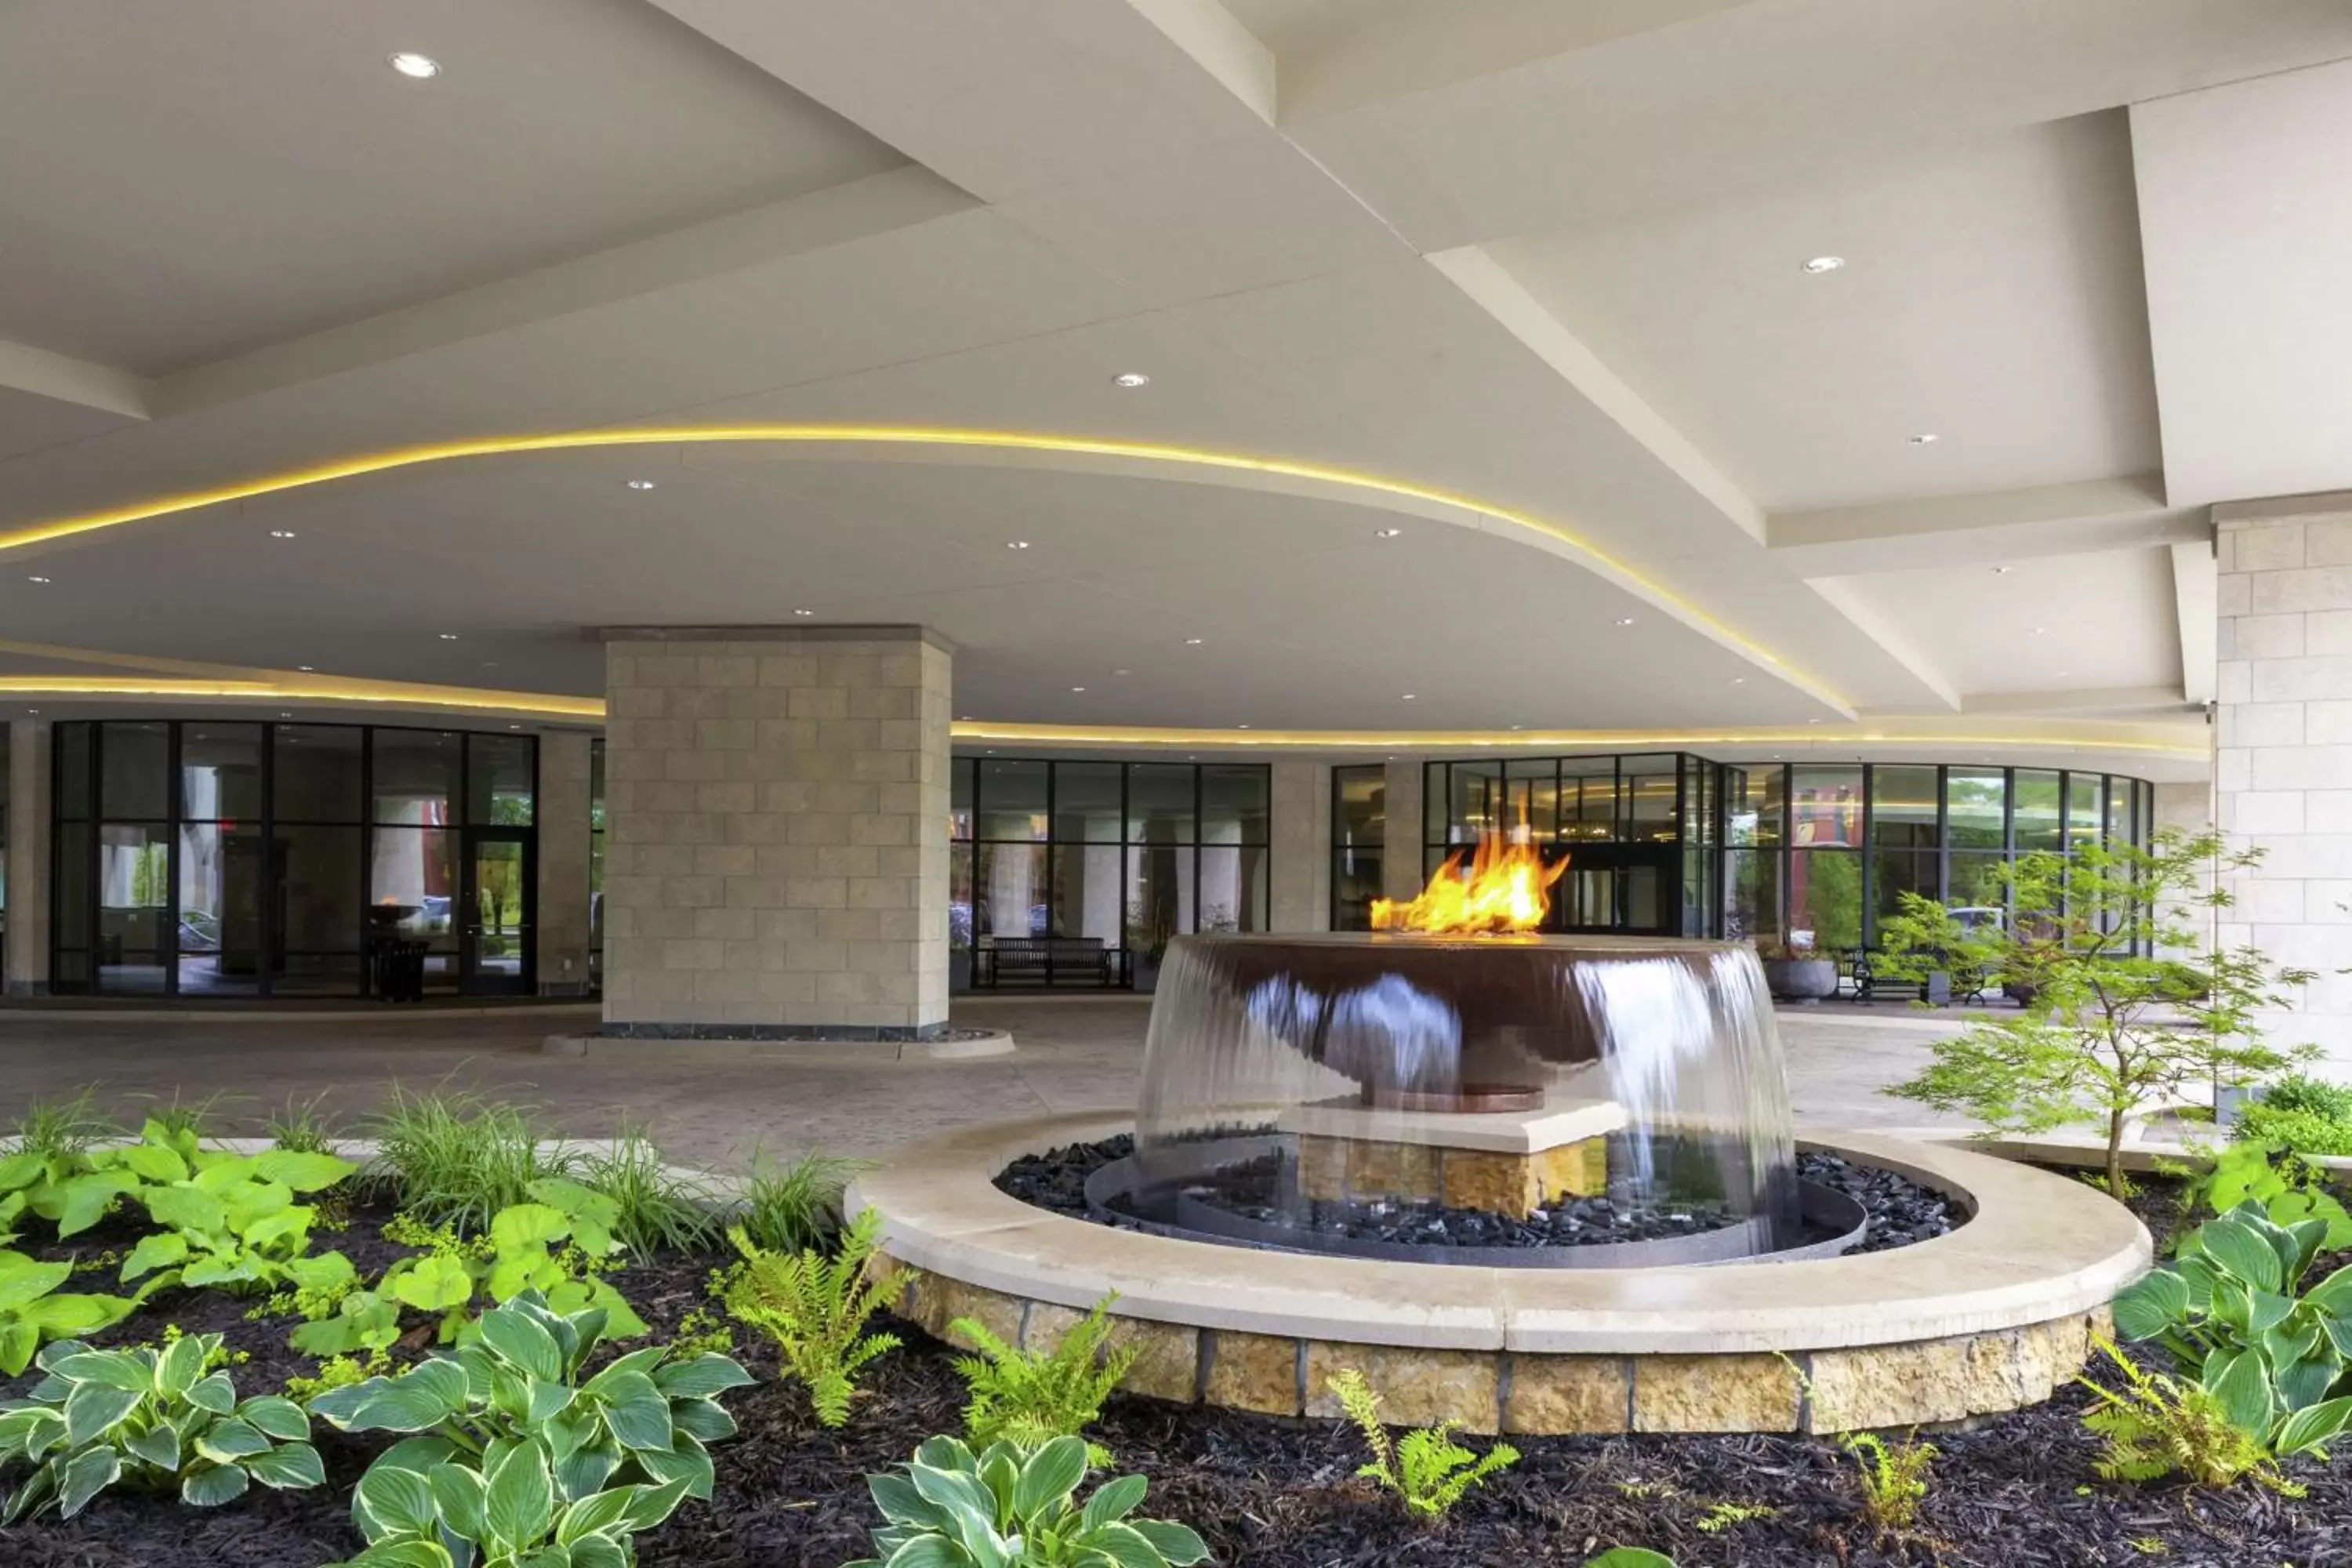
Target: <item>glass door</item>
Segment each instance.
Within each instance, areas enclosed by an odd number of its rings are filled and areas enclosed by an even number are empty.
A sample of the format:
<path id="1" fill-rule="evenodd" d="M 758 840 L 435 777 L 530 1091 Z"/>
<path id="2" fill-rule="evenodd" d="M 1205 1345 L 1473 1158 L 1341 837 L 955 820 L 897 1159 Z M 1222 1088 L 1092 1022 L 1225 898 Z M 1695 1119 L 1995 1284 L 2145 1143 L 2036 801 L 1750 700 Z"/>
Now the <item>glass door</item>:
<path id="1" fill-rule="evenodd" d="M 468 827 L 466 831 L 460 953 L 460 989 L 469 994 L 528 994 L 536 989 L 532 959 L 534 868 L 532 836 L 529 830 Z"/>

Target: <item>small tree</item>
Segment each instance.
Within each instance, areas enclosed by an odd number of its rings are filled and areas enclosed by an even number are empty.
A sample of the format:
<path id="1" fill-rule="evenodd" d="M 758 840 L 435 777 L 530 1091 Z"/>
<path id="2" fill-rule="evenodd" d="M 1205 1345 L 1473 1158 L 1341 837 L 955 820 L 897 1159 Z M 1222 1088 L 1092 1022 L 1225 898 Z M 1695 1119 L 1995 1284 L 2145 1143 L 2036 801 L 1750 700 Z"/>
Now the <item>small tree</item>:
<path id="1" fill-rule="evenodd" d="M 1966 926 L 1936 900 L 1906 891 L 1899 912 L 1881 921 L 1882 973 L 1916 982 L 1934 970 L 1978 972 L 2025 1001 L 2019 1016 L 1972 1015 L 1962 1035 L 1936 1043 L 1933 1064 L 1891 1093 L 1974 1117 L 1996 1131 L 2042 1131 L 2068 1121 L 2105 1120 L 2106 1186 L 2119 1199 L 2125 1194 L 2121 1153 L 2126 1118 L 2149 1100 L 2216 1082 L 2254 1080 L 2317 1054 L 2312 1046 L 2281 1052 L 2263 1042 L 2255 1015 L 2289 1005 L 2288 990 L 2315 977 L 2313 972 L 2272 965 L 2257 950 L 2207 948 L 2189 917 L 2194 910 L 2229 907 L 2228 876 L 2260 863 L 2260 849 L 2230 850 L 2218 834 L 2158 828 L 2149 847 L 2085 843 L 2064 854 L 2039 850 L 2017 857 L 2003 875 L 2011 923 Z"/>

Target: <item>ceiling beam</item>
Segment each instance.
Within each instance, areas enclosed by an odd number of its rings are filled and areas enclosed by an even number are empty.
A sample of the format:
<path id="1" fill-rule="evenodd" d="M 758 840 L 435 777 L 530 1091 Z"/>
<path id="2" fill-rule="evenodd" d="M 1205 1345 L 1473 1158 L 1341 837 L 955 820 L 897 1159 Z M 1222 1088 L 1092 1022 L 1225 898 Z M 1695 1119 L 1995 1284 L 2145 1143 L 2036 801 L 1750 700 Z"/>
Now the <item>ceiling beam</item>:
<path id="1" fill-rule="evenodd" d="M 2210 537 L 2171 546 L 2173 577 L 2182 665 L 2182 689 L 2185 701 L 2201 706 L 2215 700 L 2218 675 L 2219 573 L 2213 544 Z"/>
<path id="2" fill-rule="evenodd" d="M 1937 566 L 1981 564 L 2203 539 L 2210 530 L 2202 510 L 2167 506 L 2160 475 L 2147 474 L 2011 489 L 1927 498 L 1859 506 L 1770 514 L 1767 534 L 1775 555 L 1807 575 L 1845 575 Z"/>
<path id="3" fill-rule="evenodd" d="M 1807 580 L 1807 585 L 1879 646 L 1881 649 L 1929 690 L 1945 708 L 1957 712 L 1963 708 L 1963 700 L 1957 689 L 1909 640 L 1871 605 L 1851 578 L 1824 577 Z"/>
<path id="4" fill-rule="evenodd" d="M 1134 8 L 1260 118 L 1271 125 L 1276 120 L 1277 102 L 1276 61 L 1272 52 L 1217 0 L 1128 0 Z"/>
<path id="5" fill-rule="evenodd" d="M 149 399 L 152 384 L 129 373 L 12 342 L 0 341 L 0 387 L 137 421 L 150 419 Z"/>
<path id="6" fill-rule="evenodd" d="M 1961 701 L 1963 713 L 2113 713 L 2159 710 L 2178 712 L 2189 706 L 2180 689 L 2169 686 L 2098 688 L 1969 694 Z"/>

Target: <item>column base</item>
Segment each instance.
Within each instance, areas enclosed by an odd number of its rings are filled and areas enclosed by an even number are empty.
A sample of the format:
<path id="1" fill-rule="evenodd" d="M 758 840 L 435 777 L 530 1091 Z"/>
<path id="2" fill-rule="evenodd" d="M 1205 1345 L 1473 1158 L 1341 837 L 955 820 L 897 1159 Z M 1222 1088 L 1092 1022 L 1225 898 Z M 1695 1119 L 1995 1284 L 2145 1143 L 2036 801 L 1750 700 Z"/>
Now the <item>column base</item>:
<path id="1" fill-rule="evenodd" d="M 908 1026 L 884 1026 L 844 1024 L 756 1025 L 634 1021 L 604 1023 L 596 1032 L 601 1037 L 614 1038 L 694 1040 L 749 1040 L 907 1043 L 941 1040 L 956 1033 L 944 1022 Z M 993 1031 L 969 1031 L 975 1036 Z"/>
<path id="2" fill-rule="evenodd" d="M 4 994 L 10 998 L 34 998 L 46 997 L 51 994 L 49 983 L 46 981 L 27 981 L 19 980 L 8 982 Z"/>

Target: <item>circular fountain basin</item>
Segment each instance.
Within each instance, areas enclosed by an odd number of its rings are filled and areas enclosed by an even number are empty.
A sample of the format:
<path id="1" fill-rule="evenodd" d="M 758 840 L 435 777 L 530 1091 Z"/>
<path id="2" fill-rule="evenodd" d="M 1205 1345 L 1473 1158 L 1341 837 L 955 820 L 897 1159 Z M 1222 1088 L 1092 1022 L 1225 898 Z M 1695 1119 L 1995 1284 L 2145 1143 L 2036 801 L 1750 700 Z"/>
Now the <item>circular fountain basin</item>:
<path id="1" fill-rule="evenodd" d="M 1339 1415 L 1329 1378 L 1352 1366 L 1383 1391 L 1391 1420 L 1418 1424 L 1451 1418 L 1483 1433 L 1833 1431 L 1948 1423 L 2038 1403 L 2083 1365 L 2091 1334 L 2110 1332 L 2105 1303 L 2149 1266 L 2151 1239 L 2130 1212 L 2078 1183 L 1965 1150 L 1857 1131 L 1801 1141 L 1946 1192 L 1970 1217 L 1952 1234 L 1891 1251 L 1805 1259 L 1588 1268 L 1506 1268 L 1274 1251 L 1113 1228 L 1039 1210 L 995 1188 L 994 1175 L 1018 1157 L 1132 1130 L 1132 1113 L 1100 1111 L 974 1128 L 909 1146 L 856 1181 L 848 1212 L 872 1207 L 881 1215 L 883 1267 L 896 1276 L 901 1313 L 951 1340 L 953 1320 L 968 1317 L 1031 1349 L 1051 1344 L 1094 1303 L 1113 1292 L 1118 1337 L 1139 1351 L 1127 1386 L 1146 1395 L 1283 1415 Z"/>

